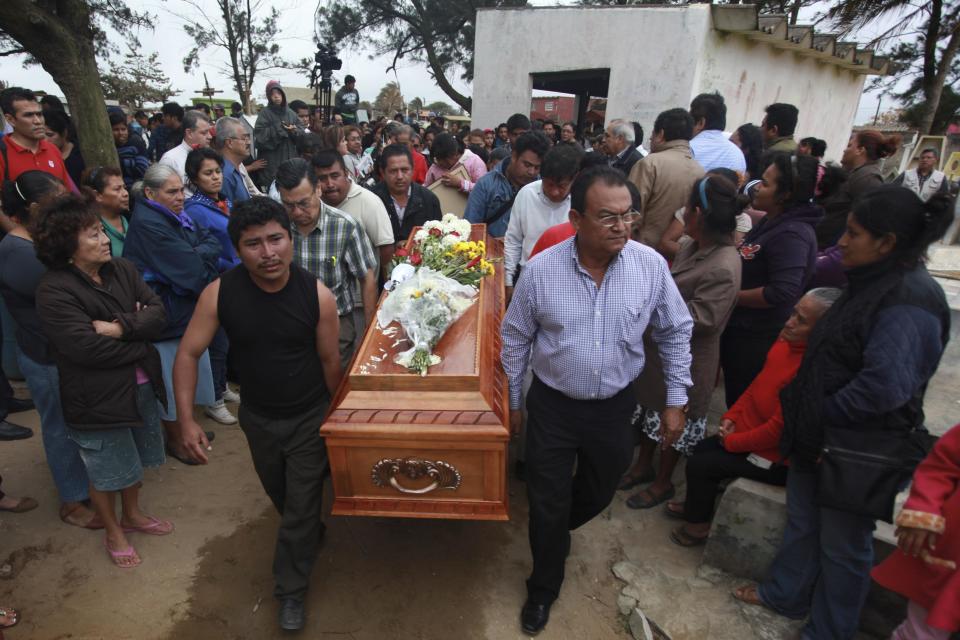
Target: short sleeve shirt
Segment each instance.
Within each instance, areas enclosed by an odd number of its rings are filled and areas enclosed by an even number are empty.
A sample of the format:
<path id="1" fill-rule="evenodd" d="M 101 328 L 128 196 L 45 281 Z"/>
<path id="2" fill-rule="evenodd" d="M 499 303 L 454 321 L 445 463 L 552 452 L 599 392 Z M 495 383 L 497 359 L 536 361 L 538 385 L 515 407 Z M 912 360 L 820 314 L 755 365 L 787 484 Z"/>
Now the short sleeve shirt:
<path id="1" fill-rule="evenodd" d="M 6 157 L 9 162 L 9 180 L 16 180 L 18 176 L 27 171 L 36 170 L 47 172 L 57 177 L 69 188 L 76 188 L 70 178 L 60 152 L 54 145 L 45 140 L 41 140 L 36 153 L 16 143 L 8 134 L 1 139 L 6 146 Z M 0 178 L 4 175 L 5 164 L 3 154 L 0 154 Z"/>

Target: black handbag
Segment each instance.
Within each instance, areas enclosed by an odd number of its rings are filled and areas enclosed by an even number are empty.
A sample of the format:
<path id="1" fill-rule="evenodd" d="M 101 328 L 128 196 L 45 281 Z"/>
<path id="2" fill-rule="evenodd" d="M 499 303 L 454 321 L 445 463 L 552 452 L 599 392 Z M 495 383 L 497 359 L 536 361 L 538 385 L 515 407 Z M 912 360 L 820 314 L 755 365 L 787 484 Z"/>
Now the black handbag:
<path id="1" fill-rule="evenodd" d="M 826 428 L 821 458 L 818 465 L 817 503 L 821 506 L 857 514 L 892 523 L 896 495 L 907 486 L 916 467 L 926 454 L 923 442 L 923 429 L 906 432 L 893 432 Z"/>

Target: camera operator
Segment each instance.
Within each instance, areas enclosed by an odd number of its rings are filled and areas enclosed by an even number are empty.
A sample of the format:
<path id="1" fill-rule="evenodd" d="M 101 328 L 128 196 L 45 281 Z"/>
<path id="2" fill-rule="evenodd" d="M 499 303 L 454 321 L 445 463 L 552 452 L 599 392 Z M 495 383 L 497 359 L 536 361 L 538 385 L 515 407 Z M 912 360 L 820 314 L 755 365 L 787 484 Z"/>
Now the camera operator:
<path id="1" fill-rule="evenodd" d="M 356 124 L 357 120 L 357 116 L 356 112 L 360 101 L 359 94 L 356 88 L 356 81 L 355 77 L 351 75 L 347 75 L 344 80 L 344 85 L 336 92 L 335 99 L 335 108 L 342 117 L 344 124 Z"/>

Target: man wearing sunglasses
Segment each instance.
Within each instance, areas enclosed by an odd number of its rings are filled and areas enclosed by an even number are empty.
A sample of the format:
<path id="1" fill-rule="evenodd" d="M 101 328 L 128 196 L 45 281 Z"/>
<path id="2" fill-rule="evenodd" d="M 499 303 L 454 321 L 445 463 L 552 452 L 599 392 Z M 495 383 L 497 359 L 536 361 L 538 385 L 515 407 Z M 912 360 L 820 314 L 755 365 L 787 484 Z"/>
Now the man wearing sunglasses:
<path id="1" fill-rule="evenodd" d="M 527 599 L 521 611 L 521 629 L 532 636 L 542 630 L 548 621 L 550 608 L 561 588 L 566 558 L 570 551 L 570 533 L 602 512 L 611 502 L 620 478 L 632 460 L 633 439 L 630 420 L 635 402 L 632 384 L 644 367 L 643 335 L 649 325 L 663 363 L 667 403 L 663 418 L 668 447 L 682 432 L 690 378 L 692 319 L 664 261 L 654 250 L 629 240 L 630 226 L 641 216 L 633 207 L 633 198 L 622 173 L 610 167 L 597 167 L 581 173 L 572 185 L 569 218 L 577 234 L 542 253 L 524 268 L 502 324 L 502 363 L 508 377 L 512 433 L 520 428 L 522 383 L 529 365 L 534 379 L 527 395 L 526 460 L 525 471 L 529 508 L 529 535 L 534 567 L 527 583 Z"/>

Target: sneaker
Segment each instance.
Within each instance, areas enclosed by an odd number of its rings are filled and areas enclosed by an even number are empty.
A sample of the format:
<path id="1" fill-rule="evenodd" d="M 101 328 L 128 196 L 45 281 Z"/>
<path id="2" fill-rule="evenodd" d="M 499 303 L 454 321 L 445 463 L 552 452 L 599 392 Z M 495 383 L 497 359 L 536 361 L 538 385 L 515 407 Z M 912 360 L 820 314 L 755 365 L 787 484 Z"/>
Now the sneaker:
<path id="1" fill-rule="evenodd" d="M 224 402 L 235 403 L 240 403 L 241 399 L 240 394 L 233 390 L 228 386 L 225 390 L 223 394 L 222 398 Z"/>
<path id="2" fill-rule="evenodd" d="M 226 407 L 222 400 L 216 404 L 208 406 L 204 408 L 204 414 L 221 424 L 228 425 L 237 424 L 237 419 Z"/>

